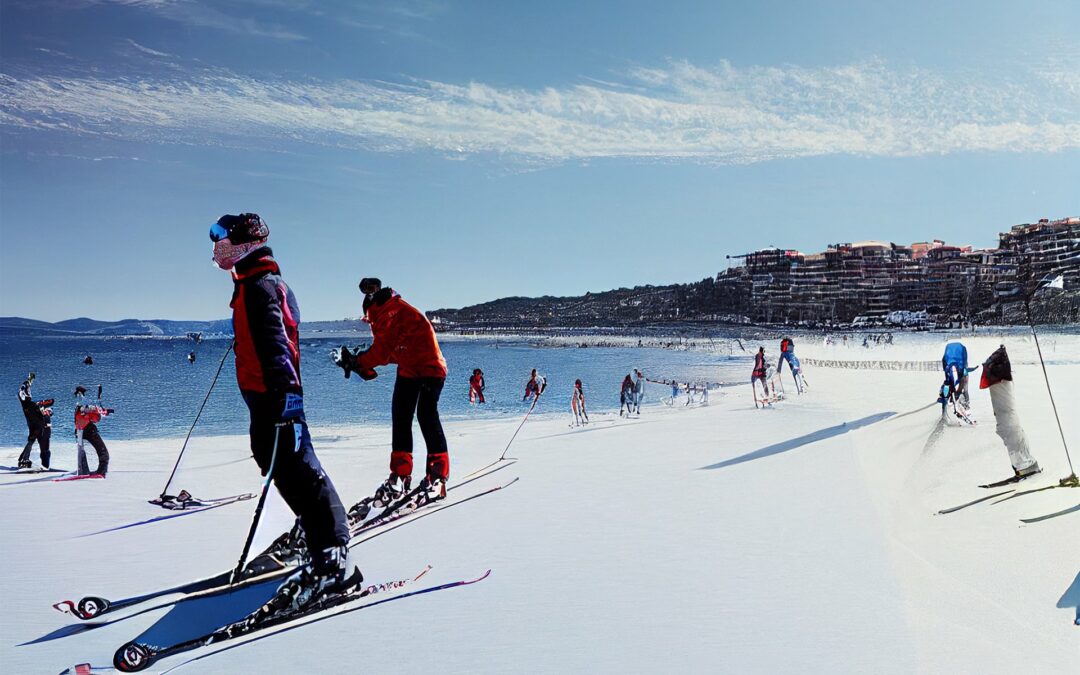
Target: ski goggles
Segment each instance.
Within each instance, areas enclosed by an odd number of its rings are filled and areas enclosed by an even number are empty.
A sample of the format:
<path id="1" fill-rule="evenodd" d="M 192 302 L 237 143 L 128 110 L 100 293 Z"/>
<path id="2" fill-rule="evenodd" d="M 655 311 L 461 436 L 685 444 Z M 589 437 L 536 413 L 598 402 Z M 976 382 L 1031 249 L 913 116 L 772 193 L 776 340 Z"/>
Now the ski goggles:
<path id="1" fill-rule="evenodd" d="M 230 230 L 219 223 L 215 222 L 210 226 L 209 233 L 209 237 L 212 242 L 216 243 L 221 240 L 229 237 Z"/>

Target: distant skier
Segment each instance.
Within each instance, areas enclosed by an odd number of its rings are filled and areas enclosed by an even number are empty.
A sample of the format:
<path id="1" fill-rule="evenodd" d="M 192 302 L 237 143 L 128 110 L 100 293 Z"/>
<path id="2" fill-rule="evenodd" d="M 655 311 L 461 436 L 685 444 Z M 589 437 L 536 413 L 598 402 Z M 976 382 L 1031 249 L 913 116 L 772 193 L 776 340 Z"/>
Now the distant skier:
<path id="1" fill-rule="evenodd" d="M 640 370 L 635 370 L 634 397 L 634 404 L 635 414 L 640 415 L 640 409 L 641 403 L 644 397 L 645 383 L 645 378 L 643 374 Z"/>
<path id="2" fill-rule="evenodd" d="M 970 408 L 970 398 L 968 390 L 968 359 L 966 347 L 961 342 L 951 342 L 946 345 L 942 361 L 946 382 L 951 385 L 956 398 L 965 408 Z"/>
<path id="3" fill-rule="evenodd" d="M 34 442 L 38 442 L 42 468 L 48 469 L 50 465 L 50 456 L 51 420 L 53 399 L 34 401 L 31 392 L 31 388 L 36 376 L 32 371 L 19 387 L 18 396 L 28 428 L 27 442 L 19 457 L 17 466 L 21 469 L 33 467 L 30 457 Z"/>
<path id="4" fill-rule="evenodd" d="M 263 609 L 274 614 L 306 606 L 327 593 L 345 590 L 363 580 L 357 568 L 349 575 L 347 563 L 349 532 L 344 509 L 332 482 L 314 452 L 304 412 L 300 362 L 299 334 L 300 314 L 295 296 L 281 276 L 280 268 L 268 244 L 269 229 L 256 213 L 223 216 L 209 228 L 215 265 L 232 273 L 234 285 L 232 298 L 235 363 L 238 385 L 250 415 L 250 448 L 263 475 L 269 474 L 282 497 L 298 519 L 309 554 L 309 562 L 287 577 Z"/>
<path id="5" fill-rule="evenodd" d="M 634 400 L 634 383 L 631 375 L 627 374 L 622 382 L 620 389 L 620 416 L 623 416 L 624 407 L 625 408 L 627 418 L 632 413 Z"/>
<path id="6" fill-rule="evenodd" d="M 531 398 L 537 399 L 542 394 L 546 386 L 546 378 L 538 373 L 537 369 L 533 368 L 531 372 L 530 378 L 526 384 L 525 391 L 522 401 L 525 401 Z"/>
<path id="7" fill-rule="evenodd" d="M 431 501 L 444 498 L 450 466 L 446 437 L 439 417 L 438 404 L 448 371 L 432 325 L 423 313 L 403 300 L 392 288 L 384 287 L 378 278 L 363 278 L 359 286 L 363 295 L 363 320 L 370 324 L 373 340 L 368 350 L 352 355 L 346 348 L 335 353 L 335 361 L 347 374 L 356 370 L 365 381 L 377 377 L 375 368 L 393 363 L 398 365 L 392 400 L 392 447 L 389 476 L 376 491 L 374 505 L 387 506 L 410 492 L 413 466 L 413 418 L 417 420 L 426 445 L 425 476 L 418 487 L 424 499 Z"/>
<path id="8" fill-rule="evenodd" d="M 751 378 L 751 384 L 756 406 L 759 401 L 756 387 L 756 383 L 760 380 L 763 393 L 762 403 L 768 402 L 769 396 L 769 390 L 767 382 L 767 372 L 768 368 L 764 348 L 762 345 L 755 356 L 754 365 Z"/>
<path id="9" fill-rule="evenodd" d="M 783 365 L 785 361 L 788 363 L 792 376 L 795 381 L 798 393 L 803 393 L 804 388 L 801 376 L 801 366 L 794 353 L 794 342 L 790 337 L 786 337 L 781 340 L 780 347 L 780 356 L 776 368 L 778 376 L 782 374 Z"/>
<path id="10" fill-rule="evenodd" d="M 192 364 L 196 361 L 196 353 L 197 352 L 193 351 L 187 355 L 187 359 L 191 365 Z"/>
<path id="11" fill-rule="evenodd" d="M 574 425 L 581 426 L 589 422 L 585 406 L 585 397 L 581 379 L 576 379 L 574 385 L 571 400 L 571 407 L 574 417 Z"/>
<path id="12" fill-rule="evenodd" d="M 673 379 L 670 384 L 671 384 L 671 397 L 669 405 L 673 406 L 675 401 L 679 394 L 680 387 L 677 381 Z"/>
<path id="13" fill-rule="evenodd" d="M 1041 470 L 1036 460 L 1031 456 L 1027 439 L 1020 422 L 1014 396 L 1010 362 L 1005 346 L 1001 345 L 983 364 L 983 371 L 980 383 L 980 389 L 988 389 L 996 421 L 996 432 L 1005 444 L 1016 479 L 1020 479 L 1040 472 Z"/>
<path id="14" fill-rule="evenodd" d="M 92 356 L 88 355 L 84 358 L 83 363 L 85 365 L 92 365 L 94 361 L 93 360 Z"/>
<path id="15" fill-rule="evenodd" d="M 469 382 L 469 403 L 482 404 L 485 402 L 484 393 L 486 386 L 482 369 L 475 368 Z"/>
<path id="16" fill-rule="evenodd" d="M 78 475 L 99 475 L 104 478 L 107 474 L 110 457 L 108 450 L 98 431 L 96 424 L 104 417 L 114 412 L 113 410 L 89 403 L 85 400 L 87 390 L 81 385 L 76 387 L 74 394 L 76 400 L 74 419 L 76 431 Z M 84 446 L 84 442 L 89 442 L 96 452 L 98 461 L 97 468 L 92 473 L 89 469 Z"/>

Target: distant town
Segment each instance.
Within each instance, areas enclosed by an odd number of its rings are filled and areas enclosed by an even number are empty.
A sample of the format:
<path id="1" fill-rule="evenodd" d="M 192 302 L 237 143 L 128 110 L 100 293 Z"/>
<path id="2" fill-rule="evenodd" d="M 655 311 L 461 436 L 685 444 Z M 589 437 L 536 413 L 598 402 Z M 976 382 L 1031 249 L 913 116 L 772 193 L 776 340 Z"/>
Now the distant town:
<path id="1" fill-rule="evenodd" d="M 855 327 L 892 326 L 923 327 L 1025 323 L 1028 317 L 1024 302 L 1029 301 L 1036 322 L 1080 323 L 1080 217 L 1069 217 L 1017 225 L 1000 234 L 997 248 L 979 249 L 938 240 L 905 244 L 877 241 L 831 244 L 822 252 L 808 254 L 789 249 L 768 248 L 730 257 L 742 262 L 716 275 L 694 283 L 621 289 L 575 297 L 507 298 L 460 309 L 443 309 L 427 313 L 440 330 L 468 330 L 643 325 L 678 322 L 791 325 L 810 327 Z"/>

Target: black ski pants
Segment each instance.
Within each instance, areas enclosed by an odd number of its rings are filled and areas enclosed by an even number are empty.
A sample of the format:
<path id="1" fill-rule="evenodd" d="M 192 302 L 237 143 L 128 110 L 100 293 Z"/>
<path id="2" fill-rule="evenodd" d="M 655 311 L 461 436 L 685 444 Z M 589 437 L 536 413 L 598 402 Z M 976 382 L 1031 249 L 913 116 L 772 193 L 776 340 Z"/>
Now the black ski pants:
<path id="1" fill-rule="evenodd" d="M 448 447 L 438 411 L 438 402 L 445 382 L 444 378 L 425 377 L 421 378 L 404 377 L 397 375 L 392 398 L 392 448 L 391 469 L 396 475 L 405 476 L 411 475 L 412 465 L 413 435 L 412 429 L 414 414 L 425 442 L 427 455 L 427 475 L 446 479 L 449 470 Z"/>
<path id="2" fill-rule="evenodd" d="M 19 462 L 29 461 L 33 444 L 36 440 L 39 445 L 41 463 L 44 468 L 49 468 L 51 455 L 50 449 L 51 425 L 30 425 L 29 429 L 27 442 L 19 458 Z"/>
<path id="3" fill-rule="evenodd" d="M 326 473 L 315 453 L 306 421 L 298 420 L 278 425 L 281 420 L 282 401 L 275 396 L 251 392 L 241 392 L 250 412 L 250 440 L 252 453 L 263 475 L 267 475 L 273 460 L 272 479 L 283 499 L 298 518 L 303 529 L 309 550 L 314 553 L 331 547 L 349 544 L 349 531 L 345 510 L 330 478 Z M 276 460 L 274 456 L 275 438 L 277 442 Z"/>
<path id="4" fill-rule="evenodd" d="M 82 476 L 90 473 L 83 444 L 88 441 L 97 453 L 98 463 L 97 469 L 93 472 L 103 476 L 107 474 L 110 457 L 108 450 L 94 423 L 89 423 L 81 432 L 81 438 L 77 431 L 78 445 L 78 473 Z"/>

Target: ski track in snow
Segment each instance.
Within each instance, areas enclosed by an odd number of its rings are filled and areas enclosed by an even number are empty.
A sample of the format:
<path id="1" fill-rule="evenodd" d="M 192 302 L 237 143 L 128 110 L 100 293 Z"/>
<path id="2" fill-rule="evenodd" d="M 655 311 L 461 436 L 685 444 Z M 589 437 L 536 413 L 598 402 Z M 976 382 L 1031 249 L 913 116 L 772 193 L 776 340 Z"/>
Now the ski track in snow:
<path id="1" fill-rule="evenodd" d="M 397 578 L 432 562 L 431 585 L 494 569 L 491 580 L 458 592 L 423 595 L 330 619 L 216 653 L 176 669 L 177 673 L 331 672 L 360 662 L 369 673 L 398 669 L 407 657 L 430 658 L 434 648 L 442 672 L 980 672 L 1071 672 L 1080 643 L 1079 513 L 1024 525 L 1020 519 L 1056 513 L 1076 505 L 1079 490 L 1053 489 L 937 515 L 937 511 L 988 495 L 976 486 L 1011 472 L 986 393 L 973 388 L 974 427 L 943 423 L 932 401 L 941 377 L 934 372 L 821 369 L 807 370 L 814 387 L 765 411 L 752 408 L 746 385 L 711 393 L 708 407 L 645 405 L 640 420 L 609 420 L 568 432 L 562 396 L 546 396 L 509 451 L 519 462 L 476 488 L 521 476 L 516 487 L 421 520 L 358 546 L 353 555 L 369 581 Z M 56 673 L 78 662 L 108 665 L 117 646 L 156 626 L 170 610 L 162 607 L 76 635 L 20 646 L 79 622 L 50 608 L 52 603 L 89 594 L 118 598 L 208 576 L 235 565 L 255 500 L 113 531 L 96 532 L 169 514 L 146 503 L 164 484 L 182 438 L 114 442 L 107 438 L 116 471 L 103 481 L 6 483 L 0 495 L 5 571 L 0 587 L 6 602 L 0 656 L 5 672 Z M 1012 355 L 1021 419 L 1044 473 L 1020 485 L 1025 490 L 1054 482 L 1069 473 L 1030 338 L 1014 333 L 963 338 L 976 364 L 1004 340 Z M 316 449 L 347 504 L 369 491 L 385 476 L 388 448 L 370 441 L 389 438 L 385 426 L 355 425 L 319 437 Z M 260 480 L 244 436 L 198 438 L 178 485 L 203 498 L 257 490 Z M 496 460 L 521 419 L 448 421 L 454 476 Z M 942 336 L 897 336 L 897 345 L 873 351 L 873 358 L 940 359 Z M 1080 365 L 1068 360 L 1049 369 L 1059 404 L 1080 396 Z M 867 359 L 866 350 L 795 338 L 800 356 Z M 52 439 L 56 465 L 73 465 L 72 442 Z M 1079 336 L 1050 335 L 1055 354 L 1080 348 Z M 1063 422 L 1075 454 L 1080 447 L 1080 422 L 1066 412 Z M 167 670 L 210 649 L 155 663 L 150 672 Z M 20 448 L 0 448 L 0 463 L 11 464 Z M 381 636 L 397 636 L 392 649 Z"/>

